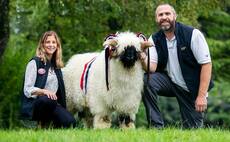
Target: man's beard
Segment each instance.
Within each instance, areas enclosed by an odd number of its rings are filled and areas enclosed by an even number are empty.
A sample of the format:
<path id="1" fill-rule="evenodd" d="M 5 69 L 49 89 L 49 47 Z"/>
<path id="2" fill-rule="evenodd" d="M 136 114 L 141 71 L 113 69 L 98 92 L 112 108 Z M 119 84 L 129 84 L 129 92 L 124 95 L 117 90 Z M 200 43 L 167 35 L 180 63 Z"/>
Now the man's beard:
<path id="1" fill-rule="evenodd" d="M 175 21 L 171 21 L 167 19 L 165 20 L 163 20 L 158 23 L 158 25 L 162 31 L 163 30 L 165 32 L 172 32 L 174 29 L 175 25 Z M 165 23 L 165 21 L 169 23 L 169 25 L 161 25 L 164 21 Z"/>

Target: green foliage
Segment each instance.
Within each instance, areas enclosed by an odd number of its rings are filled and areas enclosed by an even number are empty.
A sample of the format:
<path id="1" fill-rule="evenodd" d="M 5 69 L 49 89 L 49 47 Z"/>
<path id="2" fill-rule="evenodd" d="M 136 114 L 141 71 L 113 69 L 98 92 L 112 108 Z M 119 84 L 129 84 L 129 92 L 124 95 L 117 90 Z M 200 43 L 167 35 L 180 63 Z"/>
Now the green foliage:
<path id="1" fill-rule="evenodd" d="M 36 41 L 37 42 L 39 37 L 43 31 L 47 30 L 49 25 L 48 22 L 49 18 L 48 20 L 49 13 L 48 2 L 47 0 L 35 1 L 19 0 L 21 1 L 16 0 L 12 0 L 10 3 L 11 10 L 10 11 L 10 17 L 11 34 L 21 34 L 25 35 L 25 38 L 31 40 L 35 42 Z"/>
<path id="2" fill-rule="evenodd" d="M 230 39 L 230 15 L 228 13 L 221 11 L 216 11 L 209 17 L 200 17 L 199 20 L 202 24 L 202 31 L 206 33 L 207 36 L 218 40 L 226 40 Z"/>
<path id="3" fill-rule="evenodd" d="M 230 120 L 229 116 L 230 110 L 230 98 L 229 96 L 230 92 L 228 88 L 230 84 L 230 82 L 225 82 L 221 81 L 223 82 L 217 82 L 216 81 L 215 86 L 209 95 L 208 100 L 209 101 L 208 110 L 206 117 L 206 123 L 208 124 L 212 127 L 216 127 L 229 128 L 230 124 Z M 210 124 L 211 121 L 211 125 Z"/>
<path id="4" fill-rule="evenodd" d="M 230 40 L 228 40 L 224 42 L 216 40 L 210 39 L 208 39 L 208 43 L 210 48 L 210 52 L 212 53 L 213 67 L 213 75 L 214 79 L 220 81 L 224 80 L 225 81 L 229 81 L 230 79 L 230 73 L 229 75 L 230 67 L 230 57 L 229 59 L 230 51 Z"/>
<path id="5" fill-rule="evenodd" d="M 66 1 L 61 3 L 52 3 L 53 11 L 51 11 L 51 15 L 54 15 L 54 21 L 53 28 L 58 30 L 61 35 L 61 38 L 63 42 L 65 60 L 69 58 L 72 54 L 77 53 L 95 51 L 101 50 L 103 49 L 102 45 L 104 37 L 111 33 L 115 33 L 118 31 L 123 31 L 130 30 L 136 32 L 151 32 L 151 25 L 147 26 L 148 23 L 152 23 L 152 19 L 148 17 L 152 17 L 152 6 L 145 3 L 150 3 L 150 1 L 129 1 L 129 2 L 117 0 L 118 1 L 107 0 L 103 1 L 99 0 L 91 1 L 80 0 L 78 1 L 71 1 L 73 2 Z"/>
<path id="6" fill-rule="evenodd" d="M 141 128 L 146 128 L 148 125 L 146 119 L 147 119 L 146 116 L 145 111 L 146 113 L 144 105 L 142 102 L 139 108 L 138 112 L 136 116 L 136 120 L 135 124 L 136 122 L 136 127 Z"/>
<path id="7" fill-rule="evenodd" d="M 0 75 L 1 73 L 0 80 L 0 112 L 1 112 L 0 119 L 0 126 L 2 127 L 11 128 L 17 125 L 19 105 L 20 101 L 20 92 L 22 88 L 23 75 L 24 73 L 25 67 L 25 63 L 31 58 L 35 51 L 31 50 L 33 46 L 34 46 L 32 42 L 25 40 L 25 37 L 21 36 L 11 36 L 10 41 L 3 57 L 3 59 L 1 64 Z M 20 48 L 21 45 L 24 45 L 25 41 L 27 44 L 27 46 L 23 48 Z M 24 54 L 21 53 L 26 53 Z"/>

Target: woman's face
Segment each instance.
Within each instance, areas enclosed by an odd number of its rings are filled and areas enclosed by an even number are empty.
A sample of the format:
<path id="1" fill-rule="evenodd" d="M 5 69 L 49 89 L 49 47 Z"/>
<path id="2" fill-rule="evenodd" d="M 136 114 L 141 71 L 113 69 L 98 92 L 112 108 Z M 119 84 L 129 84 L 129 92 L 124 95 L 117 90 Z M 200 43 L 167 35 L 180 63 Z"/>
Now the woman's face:
<path id="1" fill-rule="evenodd" d="M 52 56 L 55 51 L 56 51 L 57 47 L 57 43 L 56 39 L 54 35 L 50 35 L 52 36 L 47 36 L 47 38 L 44 43 L 44 47 L 45 51 L 48 56 Z"/>

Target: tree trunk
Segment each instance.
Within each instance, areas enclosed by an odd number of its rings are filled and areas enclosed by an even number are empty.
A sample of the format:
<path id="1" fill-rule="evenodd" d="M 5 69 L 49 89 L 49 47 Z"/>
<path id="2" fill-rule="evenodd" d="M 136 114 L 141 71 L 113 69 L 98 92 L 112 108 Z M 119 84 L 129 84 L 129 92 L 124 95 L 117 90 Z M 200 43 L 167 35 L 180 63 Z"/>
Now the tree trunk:
<path id="1" fill-rule="evenodd" d="M 0 0 L 0 60 L 2 56 L 7 45 L 7 44 L 9 37 L 9 15 L 8 17 L 9 13 L 9 0 Z"/>

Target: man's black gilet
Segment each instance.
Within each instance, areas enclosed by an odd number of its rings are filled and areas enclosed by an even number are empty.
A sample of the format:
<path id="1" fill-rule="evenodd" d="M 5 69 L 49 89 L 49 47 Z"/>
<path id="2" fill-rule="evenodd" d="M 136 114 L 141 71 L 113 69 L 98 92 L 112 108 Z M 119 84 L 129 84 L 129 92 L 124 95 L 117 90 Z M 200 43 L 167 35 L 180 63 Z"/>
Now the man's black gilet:
<path id="1" fill-rule="evenodd" d="M 199 64 L 198 63 L 193 54 L 191 48 L 191 40 L 192 36 L 193 28 L 182 24 L 178 22 L 176 24 L 175 37 L 177 41 L 177 49 L 178 59 L 181 69 L 183 77 L 188 88 L 191 94 L 196 95 L 197 97 L 199 88 L 200 80 L 201 65 Z M 168 52 L 166 38 L 164 32 L 161 30 L 155 34 L 152 35 L 152 38 L 155 44 L 157 53 L 158 55 L 158 63 L 157 67 L 156 72 L 165 72 L 166 64 L 167 66 L 168 56 Z M 212 80 L 209 85 L 209 90 L 214 86 Z"/>
<path id="2" fill-rule="evenodd" d="M 21 95 L 21 119 L 27 119 L 31 120 L 32 119 L 33 111 L 33 105 L 36 98 L 27 98 L 24 94 L 23 87 L 24 89 L 24 82 L 23 85 Z M 38 70 L 41 69 L 45 69 L 45 73 L 43 74 L 39 74 L 38 71 L 37 72 L 37 76 L 36 81 L 34 86 L 42 89 L 44 88 L 47 80 L 48 75 L 48 71 L 51 66 L 51 64 L 49 63 L 44 64 L 38 57 L 35 57 L 30 60 L 35 60 L 36 62 L 37 69 Z M 56 93 L 58 99 L 57 102 L 62 106 L 65 108 L 66 108 L 65 93 L 65 89 L 61 69 L 58 69 L 54 67 L 54 70 L 56 74 L 58 81 L 58 89 Z"/>

